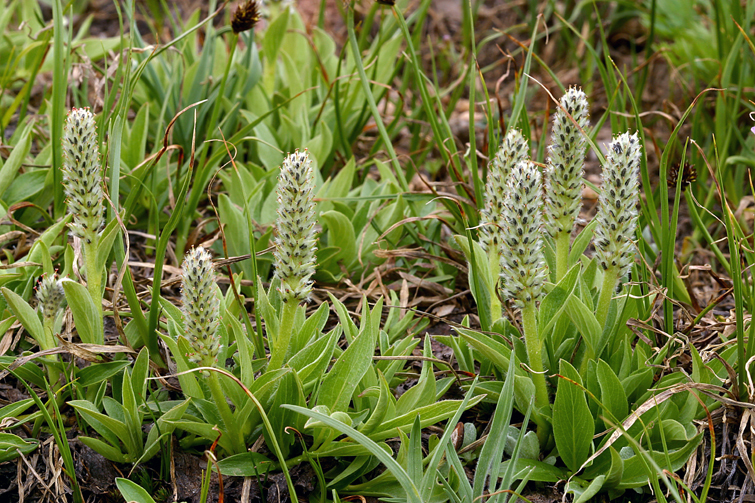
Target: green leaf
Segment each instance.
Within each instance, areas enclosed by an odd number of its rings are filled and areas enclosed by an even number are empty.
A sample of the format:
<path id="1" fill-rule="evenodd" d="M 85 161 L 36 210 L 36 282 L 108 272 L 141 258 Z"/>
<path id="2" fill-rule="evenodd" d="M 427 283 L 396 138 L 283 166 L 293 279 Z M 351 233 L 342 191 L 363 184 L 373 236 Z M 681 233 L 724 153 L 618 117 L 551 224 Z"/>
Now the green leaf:
<path id="1" fill-rule="evenodd" d="M 659 466 L 671 472 L 676 472 L 684 466 L 702 439 L 703 433 L 700 433 L 682 448 L 668 452 L 668 457 L 663 451 L 643 452 L 632 456 L 624 460 L 624 470 L 621 482 L 616 489 L 626 489 L 642 487 L 647 484 L 649 480 L 647 470 L 648 460 L 641 457 L 650 458 Z M 670 466 L 666 463 L 667 458 L 670 462 Z"/>
<path id="2" fill-rule="evenodd" d="M 514 397 L 514 379 L 507 378 L 500 394 L 496 409 L 492 421 L 489 438 L 484 444 L 477 464 L 473 485 L 473 494 L 475 498 L 482 497 L 486 488 L 486 482 L 490 492 L 495 492 L 497 484 L 500 466 L 506 444 L 507 432 L 513 409 Z M 510 358 L 507 372 L 507 376 L 513 376 L 516 364 L 516 359 Z"/>
<path id="3" fill-rule="evenodd" d="M 559 379 L 553 409 L 552 426 L 557 449 L 563 461 L 572 472 L 576 472 L 587 458 L 590 453 L 594 431 L 594 421 L 585 398 L 585 394 L 581 387 L 582 382 L 578 372 L 566 360 L 560 360 L 560 373 L 564 378 Z M 580 385 L 578 386 L 566 379 L 572 380 Z"/>
<path id="4" fill-rule="evenodd" d="M 25 440 L 13 434 L 7 433 L 0 433 L 0 462 L 5 462 L 14 459 L 20 454 L 25 455 L 29 454 L 37 448 L 38 444 L 37 440 Z"/>
<path id="5" fill-rule="evenodd" d="M 74 281 L 65 279 L 62 283 L 67 301 L 72 311 L 76 328 L 80 338 L 84 343 L 101 344 L 104 334 L 96 334 L 96 327 L 100 326 L 96 322 L 98 313 L 91 296 L 85 287 Z"/>
<path id="6" fill-rule="evenodd" d="M 333 412 L 347 410 L 353 394 L 357 386 L 372 364 L 372 360 L 377 340 L 377 332 L 370 330 L 363 321 L 361 332 L 341 355 L 323 380 L 316 405 L 323 405 Z"/>
<path id="7" fill-rule="evenodd" d="M 429 405 L 435 402 L 435 396 L 436 384 L 433 369 L 433 363 L 430 361 L 422 361 L 422 370 L 418 382 L 403 394 L 398 400 L 396 406 L 396 415 L 402 415 L 419 407 Z M 429 358 L 432 357 L 431 342 L 429 336 L 426 336 L 424 347 L 424 356 Z"/>
<path id="8" fill-rule="evenodd" d="M 144 346 L 140 351 L 134 363 L 132 372 L 131 373 L 131 381 L 133 392 L 142 399 L 146 399 L 147 381 L 149 370 L 149 354 L 148 349 Z"/>
<path id="9" fill-rule="evenodd" d="M 125 423 L 107 415 L 100 413 L 90 401 L 86 400 L 73 400 L 67 402 L 79 412 L 96 431 L 113 445 L 119 445 L 119 439 L 128 439 L 130 435 Z"/>
<path id="10" fill-rule="evenodd" d="M 403 415 L 387 421 L 384 421 L 377 430 L 369 435 L 371 439 L 377 441 L 397 436 L 397 428 L 406 433 L 410 430 L 416 416 L 419 415 L 421 418 L 422 429 L 447 419 L 454 415 L 463 401 L 461 400 L 444 400 L 428 406 L 422 407 Z M 471 408 L 482 400 L 483 396 L 477 396 L 469 400 L 467 409 Z"/>
<path id="11" fill-rule="evenodd" d="M 602 360 L 598 360 L 597 367 L 597 377 L 601 392 L 601 402 L 610 414 L 607 416 L 611 423 L 615 424 L 624 420 L 628 412 L 628 402 L 621 382 L 607 363 Z M 607 413 L 603 410 L 603 414 Z"/>
<path id="12" fill-rule="evenodd" d="M 129 361 L 123 360 L 121 361 L 117 361 L 102 363 L 94 363 L 82 369 L 77 371 L 76 375 L 78 379 L 78 385 L 82 387 L 88 387 L 106 380 L 115 375 L 129 365 Z"/>
<path id="13" fill-rule="evenodd" d="M 512 481 L 519 480 L 530 472 L 530 481 L 539 482 L 555 483 L 568 478 L 566 471 L 561 468 L 543 462 L 530 459 L 519 458 L 516 462 Z M 505 473 L 512 460 L 507 460 L 502 463 L 501 472 Z"/>
<path id="14" fill-rule="evenodd" d="M 202 422 L 185 420 L 181 421 L 174 421 L 170 420 L 165 423 L 176 428 L 198 436 L 205 439 L 210 443 L 217 440 L 219 446 L 227 452 L 231 453 L 235 451 L 234 446 L 232 443 L 231 436 L 226 434 L 222 435 L 218 432 L 215 425 Z"/>
<path id="15" fill-rule="evenodd" d="M 582 335 L 585 342 L 598 358 L 603 348 L 599 347 L 602 332 L 602 328 L 595 315 L 576 295 L 570 295 L 567 300 L 565 312 Z"/>
<path id="16" fill-rule="evenodd" d="M 259 477 L 268 473 L 274 466 L 273 462 L 268 458 L 261 454 L 254 452 L 246 452 L 230 456 L 217 462 L 217 467 L 222 475 L 226 476 L 247 477 Z"/>
<path id="17" fill-rule="evenodd" d="M 381 371 L 377 370 L 378 377 L 380 388 L 378 400 L 368 420 L 361 425 L 360 432 L 368 435 L 372 432 L 383 422 L 385 418 L 392 419 L 396 416 L 396 412 L 395 399 L 385 378 Z"/>
<path id="18" fill-rule="evenodd" d="M 1 408 L 0 409 L 0 420 L 10 417 L 15 418 L 22 414 L 35 402 L 32 398 L 28 398 L 17 402 L 12 403 Z"/>
<path id="19" fill-rule="evenodd" d="M 29 121 L 20 136 L 20 141 L 12 150 L 5 162 L 0 169 L 0 196 L 4 195 L 6 191 L 10 186 L 30 150 L 33 137 L 32 131 L 35 124 L 34 121 Z M 9 205 L 18 201 L 7 201 Z"/>
<path id="20" fill-rule="evenodd" d="M 116 485 L 126 501 L 130 503 L 134 502 L 139 503 L 155 503 L 154 500 L 146 490 L 137 484 L 125 478 L 115 478 Z"/>
<path id="21" fill-rule="evenodd" d="M 409 503 L 422 503 L 420 497 L 418 490 L 406 472 L 397 461 L 392 458 L 381 446 L 363 434 L 359 432 L 342 422 L 325 415 L 306 408 L 290 405 L 283 405 L 282 407 L 287 408 L 324 423 L 328 426 L 350 437 L 369 450 L 372 455 L 376 457 L 399 482 L 406 493 L 406 498 Z"/>
<path id="22" fill-rule="evenodd" d="M 592 497 L 596 495 L 603 486 L 606 476 L 604 474 L 598 476 L 585 487 L 584 487 L 576 480 L 572 480 L 567 484 L 565 492 L 574 494 L 575 498 L 574 503 L 586 503 L 590 501 Z"/>
<path id="23" fill-rule="evenodd" d="M 118 219 L 114 218 L 105 228 L 102 232 L 97 248 L 97 255 L 95 265 L 96 270 L 100 271 L 105 268 L 107 260 L 111 253 L 115 240 L 119 234 L 120 230 Z"/>
<path id="24" fill-rule="evenodd" d="M 29 334 L 35 339 L 42 349 L 52 349 L 46 344 L 43 326 L 37 314 L 23 298 L 8 288 L 3 287 L 2 292 L 10 308 Z"/>
<path id="25" fill-rule="evenodd" d="M 130 458 L 121 452 L 121 450 L 101 440 L 95 438 L 84 436 L 79 436 L 78 438 L 81 443 L 87 446 L 109 460 L 118 463 L 124 464 L 129 462 Z"/>
<path id="26" fill-rule="evenodd" d="M 328 245 L 339 249 L 338 253 L 331 256 L 325 264 L 319 264 L 319 267 L 327 267 L 331 263 L 330 267 L 336 274 L 340 269 L 337 262 L 342 261 L 344 266 L 348 267 L 357 259 L 357 243 L 352 222 L 342 213 L 334 210 L 321 213 L 318 218 L 321 223 L 328 231 Z"/>

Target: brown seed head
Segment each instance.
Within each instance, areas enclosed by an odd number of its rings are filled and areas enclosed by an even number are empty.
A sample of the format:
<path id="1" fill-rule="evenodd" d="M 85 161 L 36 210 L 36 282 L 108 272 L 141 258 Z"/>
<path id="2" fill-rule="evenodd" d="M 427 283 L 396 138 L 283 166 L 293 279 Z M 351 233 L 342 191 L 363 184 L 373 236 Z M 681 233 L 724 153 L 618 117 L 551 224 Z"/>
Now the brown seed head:
<path id="1" fill-rule="evenodd" d="M 256 0 L 246 0 L 239 5 L 233 15 L 231 21 L 231 26 L 234 33 L 237 34 L 250 30 L 260 19 L 258 6 Z"/>

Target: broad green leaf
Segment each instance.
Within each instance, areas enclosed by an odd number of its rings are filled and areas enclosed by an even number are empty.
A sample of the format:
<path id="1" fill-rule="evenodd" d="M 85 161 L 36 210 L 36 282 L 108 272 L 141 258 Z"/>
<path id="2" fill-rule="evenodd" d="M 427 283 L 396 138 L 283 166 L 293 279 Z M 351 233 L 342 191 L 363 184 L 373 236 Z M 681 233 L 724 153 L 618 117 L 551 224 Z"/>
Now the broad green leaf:
<path id="1" fill-rule="evenodd" d="M 421 503 L 420 495 L 418 490 L 406 472 L 397 461 L 380 446 L 368 437 L 352 428 L 344 423 L 325 415 L 303 407 L 299 407 L 291 405 L 283 405 L 283 407 L 300 413 L 306 416 L 320 421 L 332 428 L 337 430 L 343 434 L 347 435 L 366 448 L 385 465 L 387 469 L 400 483 L 405 492 L 408 503 Z"/>
<path id="2" fill-rule="evenodd" d="M 78 411 L 97 432 L 109 442 L 114 445 L 119 445 L 119 439 L 128 439 L 129 432 L 125 424 L 121 421 L 99 412 L 92 403 L 87 400 L 74 400 L 67 402 Z"/>
<path id="3" fill-rule="evenodd" d="M 368 435 L 372 432 L 383 422 L 385 418 L 392 419 L 396 416 L 396 410 L 395 399 L 382 372 L 377 370 L 380 387 L 378 400 L 368 420 L 361 425 L 360 430 L 363 433 Z"/>
<path id="4" fill-rule="evenodd" d="M 421 374 L 417 383 L 403 394 L 398 400 L 396 406 L 396 415 L 402 415 L 419 407 L 429 405 L 435 402 L 435 398 L 436 384 L 433 369 L 433 365 L 431 361 L 423 361 Z M 426 336 L 424 347 L 424 357 L 432 358 L 431 342 L 429 336 Z"/>
<path id="5" fill-rule="evenodd" d="M 114 218 L 105 228 L 102 232 L 97 248 L 97 254 L 95 266 L 99 271 L 106 267 L 106 262 L 110 256 L 113 245 L 121 229 L 118 220 Z"/>
<path id="6" fill-rule="evenodd" d="M 574 481 L 569 482 L 566 487 L 566 492 L 574 494 L 575 498 L 574 503 L 586 503 L 590 501 L 592 497 L 596 495 L 603 486 L 606 476 L 604 474 L 598 476 L 594 479 L 585 487 Z"/>
<path id="7" fill-rule="evenodd" d="M 349 267 L 357 257 L 357 244 L 352 222 L 343 214 L 334 210 L 321 213 L 318 217 L 324 228 L 328 229 L 328 246 L 339 248 L 340 251 L 330 257 L 329 261 L 333 267 L 338 268 L 338 261 L 342 262 L 345 267 Z M 328 265 L 319 264 L 324 267 Z"/>
<path id="8" fill-rule="evenodd" d="M 217 462 L 217 467 L 222 475 L 226 476 L 247 477 L 260 477 L 266 475 L 274 466 L 273 461 L 261 454 L 254 452 L 246 452 L 230 456 Z"/>
<path id="9" fill-rule="evenodd" d="M 65 280 L 62 282 L 68 304 L 72 311 L 76 328 L 80 338 L 84 343 L 103 344 L 104 333 L 97 333 L 97 327 L 102 325 L 97 323 L 98 313 L 92 298 L 87 290 L 83 285 L 71 280 Z"/>
<path id="10" fill-rule="evenodd" d="M 118 373 L 126 367 L 129 366 L 129 362 L 125 360 L 117 361 L 102 363 L 94 363 L 84 368 L 77 371 L 76 376 L 78 379 L 78 385 L 82 387 L 87 387 L 101 382 L 110 378 Z"/>
<path id="11" fill-rule="evenodd" d="M 581 387 L 582 381 L 577 371 L 565 360 L 560 361 L 560 374 L 565 378 L 560 378 L 558 382 L 552 417 L 553 432 L 557 448 L 562 460 L 571 471 L 577 471 L 590 454 L 594 429 L 594 421 L 585 398 L 585 394 Z M 574 381 L 577 385 L 567 379 Z"/>
<path id="12" fill-rule="evenodd" d="M 0 196 L 2 196 L 11 185 L 17 173 L 29 152 L 31 147 L 31 142 L 35 135 L 31 134 L 35 123 L 29 120 L 20 136 L 20 141 L 12 150 L 5 162 L 0 169 Z M 9 205 L 18 201 L 7 201 Z"/>
<path id="13" fill-rule="evenodd" d="M 29 454 L 36 449 L 39 441 L 22 439 L 16 435 L 8 433 L 0 433 L 0 462 L 5 462 L 13 459 L 20 455 L 25 455 Z"/>
<path id="14" fill-rule="evenodd" d="M 606 416 L 613 424 L 623 421 L 627 415 L 628 411 L 628 402 L 621 382 L 607 363 L 602 360 L 597 360 L 597 378 L 601 393 L 601 402 L 610 414 L 606 414 L 606 411 L 601 411 L 601 414 Z"/>
<path id="15" fill-rule="evenodd" d="M 530 459 L 520 458 L 516 461 L 513 480 L 519 480 L 532 470 L 530 476 L 530 480 L 536 482 L 541 482 L 554 483 L 568 478 L 568 473 L 563 469 L 543 462 Z M 507 460 L 502 463 L 501 472 L 504 474 L 512 460 Z"/>
<path id="16" fill-rule="evenodd" d="M 9 417 L 16 418 L 24 412 L 35 403 L 31 397 L 27 399 L 21 400 L 10 404 L 0 408 L 0 420 Z"/>
<path id="17" fill-rule="evenodd" d="M 124 464 L 134 460 L 131 459 L 118 448 L 113 446 L 110 444 L 95 438 L 84 436 L 79 436 L 78 438 L 81 443 L 87 446 L 107 459 L 114 462 Z"/>
<path id="18" fill-rule="evenodd" d="M 401 429 L 405 433 L 409 431 L 417 415 L 421 416 L 421 423 L 423 428 L 430 426 L 447 419 L 454 415 L 463 401 L 461 400 L 444 400 L 428 406 L 422 407 L 403 415 L 384 422 L 380 425 L 378 429 L 369 435 L 371 439 L 377 441 L 397 436 L 397 429 Z M 483 396 L 478 396 L 469 400 L 467 408 L 471 408 L 482 400 Z"/>
<path id="19" fill-rule="evenodd" d="M 218 440 L 218 445 L 228 453 L 237 452 L 238 449 L 232 443 L 232 438 L 228 435 L 221 435 L 217 430 L 215 424 L 210 424 L 202 422 L 185 420 L 174 421 L 170 420 L 165 423 L 176 428 L 198 436 L 205 439 L 208 443 L 212 443 Z"/>
<path id="20" fill-rule="evenodd" d="M 181 336 L 176 341 L 173 337 L 177 336 L 176 331 L 176 325 L 171 319 L 168 323 L 168 329 L 169 335 L 161 335 L 161 338 L 168 348 L 173 356 L 179 374 L 178 379 L 182 390 L 185 396 L 195 398 L 204 398 L 204 394 L 200 386 L 194 373 L 183 373 L 192 368 L 189 364 L 186 356 L 190 351 L 189 345 L 185 338 Z"/>
<path id="21" fill-rule="evenodd" d="M 341 355 L 323 380 L 318 398 L 317 405 L 325 405 L 331 412 L 340 411 L 347 411 L 352 395 L 360 381 L 372 364 L 372 360 L 377 340 L 377 334 L 363 324 L 361 332 Z"/>
<path id="22" fill-rule="evenodd" d="M 23 298 L 8 288 L 3 287 L 2 292 L 10 308 L 27 331 L 37 342 L 42 349 L 52 349 L 47 342 L 45 337 L 42 323 L 37 314 Z"/>
<path id="23" fill-rule="evenodd" d="M 134 363 L 131 375 L 131 380 L 132 388 L 137 397 L 138 401 L 146 400 L 147 380 L 149 373 L 149 353 L 146 347 L 143 347 L 140 351 Z"/>
<path id="24" fill-rule="evenodd" d="M 154 500 L 146 490 L 137 484 L 125 478 L 116 478 L 116 485 L 126 501 L 130 503 L 132 502 L 141 503 L 155 503 Z"/>
<path id="25" fill-rule="evenodd" d="M 594 354 L 599 357 L 603 348 L 599 347 L 602 329 L 593 312 L 575 295 L 570 295 L 566 301 L 566 313 L 582 335 L 585 342 L 595 353 Z"/>
<path id="26" fill-rule="evenodd" d="M 624 459 L 624 470 L 621 482 L 616 488 L 619 489 L 626 489 L 642 487 L 648 483 L 647 462 L 649 461 L 641 459 L 641 456 L 651 457 L 658 466 L 671 472 L 676 472 L 684 466 L 701 441 L 703 433 L 701 433 L 696 436 L 686 445 L 682 448 L 668 452 L 668 459 L 671 463 L 669 467 L 666 462 L 666 453 L 661 451 L 645 452 L 631 456 L 627 459 Z"/>

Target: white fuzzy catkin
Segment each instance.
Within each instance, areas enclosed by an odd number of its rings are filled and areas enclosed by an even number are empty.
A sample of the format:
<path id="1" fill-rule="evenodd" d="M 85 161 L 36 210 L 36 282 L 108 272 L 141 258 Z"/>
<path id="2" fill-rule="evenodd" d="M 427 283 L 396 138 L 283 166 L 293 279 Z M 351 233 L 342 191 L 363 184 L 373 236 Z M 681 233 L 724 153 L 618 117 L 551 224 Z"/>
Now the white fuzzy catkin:
<path id="1" fill-rule="evenodd" d="M 576 218 L 581 208 L 584 165 L 587 143 L 583 133 L 589 126 L 589 107 L 585 93 L 578 88 L 570 88 L 560 100 L 560 107 L 554 116 L 553 127 L 546 170 L 545 189 L 545 225 L 550 235 L 554 237 L 563 232 L 571 233 Z M 579 128 L 572 122 L 569 116 L 573 118 Z"/>
<path id="2" fill-rule="evenodd" d="M 627 132 L 616 137 L 609 146 L 603 171 L 603 177 L 598 212 L 596 216 L 595 239 L 596 256 L 602 268 L 617 267 L 620 278 L 626 275 L 634 261 L 635 255 L 634 236 L 638 217 L 639 189 L 639 171 L 641 160 L 641 147 L 637 133 L 631 135 Z"/>
<path id="3" fill-rule="evenodd" d="M 87 244 L 91 244 L 104 226 L 105 218 L 105 207 L 103 203 L 102 177 L 96 127 L 93 114 L 86 108 L 79 109 L 73 108 L 67 116 L 62 142 L 63 163 L 62 168 L 64 190 L 67 197 L 68 212 L 73 216 L 73 222 L 69 224 L 73 235 L 82 239 Z"/>
<path id="4" fill-rule="evenodd" d="M 194 352 L 188 358 L 193 362 L 203 366 L 215 366 L 220 346 L 220 342 L 217 332 L 219 321 L 219 305 L 220 301 L 215 292 L 214 271 L 211 256 L 204 248 L 194 248 L 187 253 L 182 264 L 183 277 L 182 300 L 183 304 L 182 308 L 185 332 Z"/>
<path id="5" fill-rule="evenodd" d="M 283 301 L 300 303 L 308 300 L 312 289 L 311 277 L 315 271 L 317 243 L 315 226 L 314 181 L 314 172 L 306 150 L 302 152 L 296 151 L 285 158 L 279 176 L 277 195 L 278 209 L 278 217 L 276 221 L 277 233 L 275 240 L 275 273 L 281 282 L 280 292 Z"/>
<path id="6" fill-rule="evenodd" d="M 45 275 L 40 281 L 36 289 L 36 296 L 38 303 L 38 308 L 42 313 L 44 318 L 49 320 L 55 318 L 60 310 L 65 299 L 65 294 L 62 285 L 62 281 L 53 274 L 51 275 Z"/>
<path id="7" fill-rule="evenodd" d="M 485 204 L 481 212 L 481 244 L 484 250 L 499 250 L 501 243 L 503 206 L 508 190 L 508 181 L 513 168 L 519 162 L 527 160 L 528 156 L 528 143 L 519 130 L 511 129 L 506 135 L 495 155 L 488 164 L 488 172 L 485 190 Z"/>
<path id="8" fill-rule="evenodd" d="M 529 161 L 520 161 L 512 169 L 507 188 L 508 193 L 503 206 L 501 256 L 500 254 L 501 284 L 503 296 L 514 301 L 520 307 L 526 303 L 541 300 L 543 285 L 547 275 L 547 267 L 545 263 L 541 227 L 542 207 L 543 203 L 541 174 L 536 165 Z"/>

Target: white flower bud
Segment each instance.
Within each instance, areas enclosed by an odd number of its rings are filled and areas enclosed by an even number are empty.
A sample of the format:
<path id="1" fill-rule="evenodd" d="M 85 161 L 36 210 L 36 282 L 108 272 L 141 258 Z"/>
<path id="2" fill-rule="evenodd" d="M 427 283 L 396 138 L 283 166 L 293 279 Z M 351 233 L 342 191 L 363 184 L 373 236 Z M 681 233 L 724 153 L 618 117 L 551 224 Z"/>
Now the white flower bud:
<path id="1" fill-rule="evenodd" d="M 526 160 L 517 163 L 512 170 L 507 189 L 508 193 L 504 203 L 502 223 L 502 240 L 500 260 L 502 292 L 505 298 L 514 300 L 518 306 L 541 299 L 543 285 L 547 274 L 541 232 L 541 221 L 543 201 L 541 175 L 536 165 Z"/>
<path id="2" fill-rule="evenodd" d="M 639 202 L 639 171 L 641 159 L 641 147 L 637 134 L 624 133 L 616 137 L 609 146 L 605 164 L 603 168 L 603 177 L 594 242 L 597 258 L 602 268 L 618 267 L 619 277 L 625 276 L 634 261 L 635 256 L 633 240 L 638 216 L 637 206 Z"/>
<path id="3" fill-rule="evenodd" d="M 307 151 L 301 152 L 297 151 L 285 158 L 281 168 L 278 185 L 277 236 L 275 240 L 275 274 L 281 281 L 280 291 L 283 301 L 300 303 L 308 300 L 312 287 L 311 277 L 315 271 L 317 243 L 315 226 L 314 175 Z"/>

